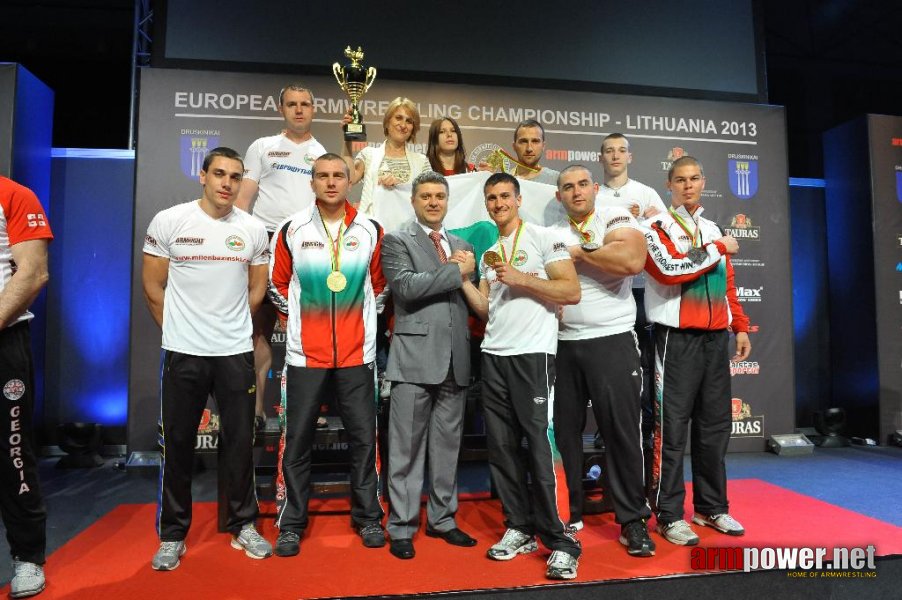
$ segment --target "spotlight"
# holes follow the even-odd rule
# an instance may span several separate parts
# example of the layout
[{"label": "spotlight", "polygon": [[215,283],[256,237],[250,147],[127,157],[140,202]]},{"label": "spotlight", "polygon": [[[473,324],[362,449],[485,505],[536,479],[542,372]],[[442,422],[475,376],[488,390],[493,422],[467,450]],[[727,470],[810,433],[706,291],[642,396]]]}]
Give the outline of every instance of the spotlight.
[{"label": "spotlight", "polygon": [[841,435],[846,425],[846,414],[844,408],[830,408],[824,411],[814,412],[815,428],[822,437],[814,442],[819,446],[825,448],[845,447],[850,445],[849,439]]},{"label": "spotlight", "polygon": [[59,447],[68,454],[60,459],[57,464],[57,468],[91,468],[101,466],[104,461],[99,455],[101,444],[101,426],[96,423],[64,423],[58,426],[59,440]]}]

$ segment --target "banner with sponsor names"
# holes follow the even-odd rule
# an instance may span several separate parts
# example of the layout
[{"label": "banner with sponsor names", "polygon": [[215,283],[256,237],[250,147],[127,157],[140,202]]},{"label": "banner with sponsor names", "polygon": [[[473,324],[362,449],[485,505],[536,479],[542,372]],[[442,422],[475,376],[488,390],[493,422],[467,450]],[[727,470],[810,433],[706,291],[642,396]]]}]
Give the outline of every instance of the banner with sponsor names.
[{"label": "banner with sponsor names", "polygon": [[879,383],[880,443],[883,444],[891,433],[902,428],[902,117],[875,115],[867,115],[867,122],[870,151],[870,181],[872,194],[875,303],[876,307],[877,356]]},{"label": "banner with sponsor names", "polygon": [[[600,182],[599,148],[603,136],[618,131],[629,137],[633,156],[629,176],[655,188],[667,204],[666,177],[671,161],[687,153],[703,162],[707,183],[703,198],[707,216],[740,240],[740,252],[733,260],[740,299],[752,322],[752,362],[733,365],[733,451],[764,450],[766,435],[793,430],[794,408],[788,197],[784,111],[774,106],[563,91],[378,80],[360,105],[371,144],[382,143],[382,114],[395,96],[407,96],[419,105],[422,124],[413,149],[426,152],[429,122],[448,115],[460,123],[469,162],[478,163],[499,146],[511,152],[514,129],[520,120],[534,117],[545,125],[546,146],[542,165],[559,170],[574,162],[585,164]],[[231,147],[243,154],[255,138],[280,132],[282,119],[277,109],[279,88],[297,78],[314,91],[316,110],[313,134],[330,152],[341,150],[340,121],[348,102],[331,78],[149,69],[142,71],[137,158],[129,430],[129,450],[155,449],[159,375],[159,330],[148,316],[140,289],[141,240],[155,212],[200,196],[197,174],[203,154],[219,144]],[[276,398],[278,378],[270,379],[271,397]],[[455,193],[452,188],[450,213],[455,214]],[[282,367],[278,357],[272,366],[275,373]],[[550,196],[545,206],[558,210]]]}]

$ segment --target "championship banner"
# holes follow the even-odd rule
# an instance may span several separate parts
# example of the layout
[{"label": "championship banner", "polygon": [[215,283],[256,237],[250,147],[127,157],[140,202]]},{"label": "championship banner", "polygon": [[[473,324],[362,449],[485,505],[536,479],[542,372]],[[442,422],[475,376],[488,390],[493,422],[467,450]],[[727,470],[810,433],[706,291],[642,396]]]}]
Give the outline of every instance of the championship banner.
[{"label": "championship banner", "polygon": [[[396,96],[408,97],[418,105],[422,125],[411,150],[426,153],[430,121],[449,115],[460,124],[467,162],[477,164],[499,148],[512,153],[513,131],[520,120],[534,118],[544,124],[546,144],[541,165],[559,170],[572,163],[583,163],[601,183],[600,146],[603,136],[617,131],[627,136],[633,156],[628,176],[654,188],[667,203],[666,176],[672,160],[687,153],[703,162],[707,184],[702,200],[708,216],[740,241],[740,253],[733,259],[740,299],[751,320],[753,351],[749,361],[731,366],[734,410],[732,450],[763,450],[767,434],[791,432],[794,425],[794,398],[788,200],[784,112],[778,106],[548,90],[478,86],[378,79],[359,104],[369,138],[352,144],[354,151],[383,143],[383,111]],[[278,110],[278,90],[296,80],[313,90],[315,112],[312,133],[329,151],[338,152],[343,142],[341,120],[350,102],[330,77],[146,69],[142,71],[137,153],[135,231],[131,342],[129,450],[155,450],[158,404],[160,332],[147,313],[141,289],[141,241],[152,216],[167,207],[199,197],[198,169],[204,153],[221,144],[243,153],[255,139],[280,132],[284,122]],[[495,241],[498,235],[485,210],[482,189],[486,172],[450,177],[450,207],[445,227],[472,242],[479,253]],[[563,216],[552,186],[521,180],[524,218],[532,222],[549,225]],[[377,217],[389,231],[412,217],[409,186],[376,190]],[[276,404],[278,378],[274,375],[267,389]],[[276,347],[272,373],[279,373],[283,361]],[[351,199],[359,198],[359,184],[351,191]]]}]

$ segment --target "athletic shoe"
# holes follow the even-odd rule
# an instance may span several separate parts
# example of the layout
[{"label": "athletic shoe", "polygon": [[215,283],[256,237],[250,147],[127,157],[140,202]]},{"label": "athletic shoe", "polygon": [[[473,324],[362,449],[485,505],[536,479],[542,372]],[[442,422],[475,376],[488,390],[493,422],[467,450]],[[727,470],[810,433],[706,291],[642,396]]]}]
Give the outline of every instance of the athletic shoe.
[{"label": "athletic shoe", "polygon": [[727,513],[707,516],[697,513],[695,513],[692,519],[693,523],[703,526],[709,526],[725,534],[733,536],[740,536],[744,535],[745,531],[742,525]]},{"label": "athletic shoe", "polygon": [[32,596],[37,594],[44,590],[45,586],[45,579],[43,567],[35,563],[13,560],[13,566],[14,574],[10,584],[10,592],[9,594],[11,598],[22,598]]},{"label": "athletic shoe", "polygon": [[243,549],[248,557],[255,559],[265,559],[273,554],[273,549],[271,544],[257,532],[253,522],[248,522],[242,528],[239,534],[231,539],[231,546],[236,549]]},{"label": "athletic shoe", "polygon": [[291,531],[281,531],[277,538],[274,554],[281,557],[288,557],[297,555],[299,553],[300,535]]},{"label": "athletic shoe", "polygon": [[487,556],[495,560],[506,561],[514,558],[519,554],[526,554],[537,550],[538,546],[535,537],[526,534],[516,529],[508,528],[500,541],[489,548],[487,552]]},{"label": "athletic shoe", "polygon": [[693,546],[699,544],[699,538],[686,521],[681,519],[668,524],[663,525],[659,522],[655,530],[662,535],[668,542],[679,545]]},{"label": "athletic shoe", "polygon": [[628,554],[634,556],[649,557],[655,555],[655,545],[648,534],[647,527],[644,519],[639,519],[627,523],[622,526],[619,542],[627,547]]},{"label": "athletic shoe", "polygon": [[380,523],[377,522],[362,526],[358,530],[358,534],[362,539],[364,546],[368,548],[377,548],[384,547],[386,543],[384,530]]},{"label": "athletic shoe", "polygon": [[546,578],[558,580],[561,579],[566,580],[575,579],[577,575],[578,559],[575,557],[561,550],[554,550],[547,561]]},{"label": "athletic shoe", "polygon": [[391,394],[391,381],[385,378],[380,379],[379,391],[379,395],[380,399],[386,399],[390,398]]},{"label": "athletic shoe", "polygon": [[152,560],[152,569],[160,571],[167,571],[176,569],[180,564],[180,557],[186,553],[186,546],[184,541],[165,541],[161,543],[159,548]]}]

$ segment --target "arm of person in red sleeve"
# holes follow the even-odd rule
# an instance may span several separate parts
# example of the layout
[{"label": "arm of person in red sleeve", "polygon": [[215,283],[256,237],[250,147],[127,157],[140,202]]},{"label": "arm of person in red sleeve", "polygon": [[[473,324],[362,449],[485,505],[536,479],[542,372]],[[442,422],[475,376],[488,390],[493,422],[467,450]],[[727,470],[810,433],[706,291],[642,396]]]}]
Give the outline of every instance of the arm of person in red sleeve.
[{"label": "arm of person in red sleeve", "polygon": [[376,226],[377,234],[376,242],[370,263],[370,276],[374,294],[377,298],[386,288],[386,281],[382,267],[382,246],[384,234],[383,228],[373,220],[372,223]]},{"label": "arm of person in red sleeve", "polygon": [[287,234],[291,221],[285,222],[280,226],[272,240],[270,251],[269,277],[268,296],[276,309],[280,320],[284,326],[288,314],[288,299],[290,282],[293,275],[293,256],[287,238]]},{"label": "arm of person in red sleeve", "polygon": [[10,181],[11,192],[0,198],[5,219],[10,250],[16,268],[11,277],[0,292],[0,329],[4,328],[15,321],[25,312],[49,279],[48,264],[48,245],[53,236],[41,205],[37,197],[30,189]]},{"label": "arm of person in red sleeve", "polygon": [[693,261],[689,254],[681,252],[677,249],[673,241],[659,222],[651,224],[651,228],[644,231],[648,250],[645,266],[646,272],[657,281],[666,285],[676,285],[696,280],[702,275],[716,268],[722,256],[735,253],[738,249],[738,244],[732,236],[725,236],[717,240],[704,244],[701,249],[705,252],[704,260],[697,262]]},{"label": "arm of person in red sleeve", "polygon": [[748,335],[749,325],[749,319],[743,310],[738,298],[735,285],[734,274],[734,270],[729,255],[726,262],[727,270],[727,297],[730,309],[731,317],[731,322],[730,326],[735,335],[736,343],[736,351],[731,360],[736,361],[741,361],[747,359],[751,351],[751,343]]}]

